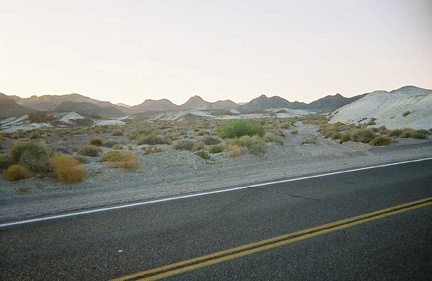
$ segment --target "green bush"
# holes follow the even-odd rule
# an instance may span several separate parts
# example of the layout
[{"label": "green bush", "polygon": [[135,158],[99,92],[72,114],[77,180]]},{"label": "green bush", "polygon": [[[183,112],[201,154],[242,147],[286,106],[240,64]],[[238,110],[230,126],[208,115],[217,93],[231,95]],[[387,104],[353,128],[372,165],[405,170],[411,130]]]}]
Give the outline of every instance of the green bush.
[{"label": "green bush", "polygon": [[294,130],[290,132],[292,133],[290,134],[297,135],[299,134],[298,130]]},{"label": "green bush", "polygon": [[389,137],[400,137],[402,135],[403,131],[404,130],[399,129],[395,129],[388,132],[388,134]]},{"label": "green bush", "polygon": [[98,147],[93,145],[87,145],[82,147],[78,150],[78,154],[81,155],[93,157],[97,157],[101,151],[102,150]]},{"label": "green bush", "polygon": [[250,136],[257,135],[261,136],[265,133],[263,127],[257,124],[242,120],[234,120],[236,121],[231,121],[230,123],[219,126],[217,133],[218,136],[224,139],[231,138],[233,138],[245,136]]},{"label": "green bush", "polygon": [[172,143],[171,147],[175,150],[181,150],[192,151],[196,142],[195,140],[189,139],[179,139],[181,140],[176,140],[176,141]]},{"label": "green bush", "polygon": [[52,170],[52,166],[48,158],[54,154],[50,149],[43,145],[37,143],[31,142],[16,142],[12,143],[9,149],[10,158],[15,162],[19,163],[23,165],[30,170],[34,172],[48,172]]},{"label": "green bush", "polygon": [[206,151],[202,150],[195,153],[195,154],[207,161],[208,160],[212,159],[211,158],[211,156]]},{"label": "green bush", "polygon": [[371,144],[375,146],[386,146],[391,144],[391,140],[388,136],[384,135],[380,135],[371,140],[370,143]]}]

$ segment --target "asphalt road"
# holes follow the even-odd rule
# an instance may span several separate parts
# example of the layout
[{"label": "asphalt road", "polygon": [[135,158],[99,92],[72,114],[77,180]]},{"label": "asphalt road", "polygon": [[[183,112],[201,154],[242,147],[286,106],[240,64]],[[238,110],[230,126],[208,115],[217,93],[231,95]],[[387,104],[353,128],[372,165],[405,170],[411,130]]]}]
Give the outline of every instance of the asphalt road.
[{"label": "asphalt road", "polygon": [[231,254],[235,253],[232,248],[325,225],[323,229],[313,234],[299,235],[297,240],[281,245],[272,242],[273,248],[220,262],[213,262],[213,258],[198,261],[199,268],[170,276],[167,280],[432,280],[432,204],[418,205],[399,212],[394,210],[381,213],[364,221],[357,219],[351,225],[344,221],[342,227],[334,228],[329,223],[335,222],[411,202],[432,197],[432,160],[419,162],[276,184],[134,207],[0,228],[0,280],[107,280],[227,250]]}]

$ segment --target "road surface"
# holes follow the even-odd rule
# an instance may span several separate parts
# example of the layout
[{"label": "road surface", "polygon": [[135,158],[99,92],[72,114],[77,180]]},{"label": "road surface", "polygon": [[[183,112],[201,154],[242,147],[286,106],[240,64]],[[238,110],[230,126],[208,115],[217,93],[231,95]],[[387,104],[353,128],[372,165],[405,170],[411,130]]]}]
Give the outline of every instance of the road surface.
[{"label": "road surface", "polygon": [[424,161],[303,179],[156,203],[28,223],[0,227],[1,280],[107,280],[117,278],[124,280],[167,277],[167,280],[368,280],[431,280],[432,273],[432,160]]}]

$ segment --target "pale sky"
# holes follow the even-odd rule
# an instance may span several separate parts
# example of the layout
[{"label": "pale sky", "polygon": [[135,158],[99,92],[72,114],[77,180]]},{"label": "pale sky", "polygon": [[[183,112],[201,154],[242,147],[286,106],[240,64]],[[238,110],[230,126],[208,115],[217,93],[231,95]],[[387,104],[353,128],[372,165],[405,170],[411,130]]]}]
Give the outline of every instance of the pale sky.
[{"label": "pale sky", "polygon": [[292,101],[310,102],[326,95],[339,93],[347,97],[380,89],[391,90],[410,85],[432,89],[432,0],[365,0],[281,1],[189,0],[181,1],[109,0],[26,0],[0,0],[0,92],[25,97],[33,95],[77,93],[97,99],[132,105],[138,104],[147,99],[168,99],[177,104],[183,103],[193,95],[199,95],[207,101],[230,99],[236,102],[248,101],[262,94],[280,96]]}]

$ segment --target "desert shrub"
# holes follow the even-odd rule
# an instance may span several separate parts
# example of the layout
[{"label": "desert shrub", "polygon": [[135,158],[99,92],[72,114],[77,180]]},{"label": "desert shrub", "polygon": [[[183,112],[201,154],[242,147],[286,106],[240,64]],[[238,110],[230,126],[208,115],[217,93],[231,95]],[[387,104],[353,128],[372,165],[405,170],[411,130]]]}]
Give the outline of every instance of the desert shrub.
[{"label": "desert shrub", "polygon": [[52,168],[49,159],[49,157],[53,154],[51,150],[45,146],[37,143],[31,142],[16,142],[12,143],[9,149],[10,158],[15,162],[17,162],[25,166],[30,170],[34,172],[46,172],[51,171]]},{"label": "desert shrub", "polygon": [[108,166],[114,168],[122,168],[130,171],[139,169],[141,167],[141,163],[139,159],[135,155],[128,151],[120,151],[114,150],[116,151],[110,151],[105,154],[102,158],[101,161],[106,161],[108,162]]},{"label": "desert shrub", "polygon": [[368,143],[375,137],[375,132],[371,129],[355,129],[351,134],[351,141],[357,142]]},{"label": "desert shrub", "polygon": [[370,141],[370,145],[371,144],[375,146],[386,146],[391,144],[391,139],[386,135],[385,135],[376,136],[376,137]]},{"label": "desert shrub", "polygon": [[118,141],[112,140],[108,140],[104,142],[103,145],[104,146],[110,148],[111,148],[115,145],[118,144]]},{"label": "desert shrub", "polygon": [[400,137],[402,135],[403,131],[404,130],[399,129],[395,129],[388,132],[388,134],[389,137]]},{"label": "desert shrub", "polygon": [[412,112],[409,111],[407,111],[402,114],[404,118],[405,117],[407,116]]},{"label": "desert shrub", "polygon": [[196,142],[195,140],[189,139],[179,139],[181,140],[176,140],[176,141],[172,143],[171,147],[175,150],[181,150],[192,151]]},{"label": "desert shrub", "polygon": [[247,152],[247,148],[234,144],[229,144],[226,149],[230,157],[235,158],[239,157],[243,155]]},{"label": "desert shrub", "polygon": [[282,145],[283,145],[283,137],[279,134],[277,134],[273,132],[266,132],[263,137],[263,140],[266,142],[271,142],[276,143]]},{"label": "desert shrub", "polygon": [[112,149],[116,150],[120,150],[123,149],[122,145],[121,145],[117,143],[118,144],[114,144],[112,147]]},{"label": "desert shrub", "polygon": [[343,133],[339,132],[336,131],[334,132],[330,135],[330,138],[334,140],[339,139],[341,138],[342,134]]},{"label": "desert shrub", "polygon": [[93,137],[95,138],[92,138],[89,142],[90,145],[99,146],[101,146],[103,142],[101,138],[97,137]]},{"label": "desert shrub", "polygon": [[202,142],[201,141],[197,141],[194,145],[192,149],[192,151],[196,151],[194,152],[198,151],[207,149],[206,148],[206,145]]},{"label": "desert shrub", "polygon": [[426,135],[431,135],[431,132],[427,130],[423,129],[419,129],[421,130],[417,130],[418,133]]},{"label": "desert shrub", "polygon": [[351,137],[349,132],[345,133],[342,133],[339,139],[339,143],[341,144],[345,142],[350,141]]},{"label": "desert shrub", "polygon": [[303,145],[304,144],[318,144],[319,141],[318,136],[310,134],[307,135],[302,138],[301,144]]},{"label": "desert shrub", "polygon": [[402,130],[402,135],[401,133],[400,138],[406,138],[423,139],[427,139],[429,135],[423,134],[413,129],[409,128],[406,128]]},{"label": "desert shrub", "polygon": [[223,139],[240,137],[245,136],[250,136],[257,135],[261,136],[264,134],[264,130],[262,126],[248,121],[240,120],[236,120],[234,121],[229,122],[231,123],[224,124],[220,126],[219,127],[217,131],[217,135]]},{"label": "desert shrub", "polygon": [[81,155],[93,157],[97,157],[101,151],[102,150],[98,147],[93,145],[86,145],[80,148],[79,147],[78,154]]},{"label": "desert shrub", "polygon": [[213,154],[215,153],[219,153],[224,151],[224,146],[223,144],[219,144],[217,145],[213,145],[209,146],[209,152]]},{"label": "desert shrub", "polygon": [[68,155],[62,155],[58,156],[51,157],[51,162],[53,169],[55,177],[58,180],[65,183],[75,183],[79,182],[83,180],[86,174],[85,170],[81,166],[79,161]]},{"label": "desert shrub", "polygon": [[297,135],[299,134],[298,130],[294,130],[290,132],[292,133],[290,134]]},{"label": "desert shrub", "polygon": [[148,155],[154,153],[158,153],[163,151],[163,149],[159,147],[155,146],[150,146],[148,147],[142,147],[143,153],[143,155]]},{"label": "desert shrub", "polygon": [[124,132],[123,134],[123,131],[119,130],[114,130],[111,135],[114,136],[123,136]]},{"label": "desert shrub", "polygon": [[15,181],[27,178],[31,176],[31,174],[29,170],[24,166],[20,164],[15,164],[13,165],[12,165],[5,170],[3,174],[5,179],[9,181]]},{"label": "desert shrub", "polygon": [[136,131],[133,131],[128,134],[128,139],[130,140],[134,140],[139,139],[137,138],[141,135],[140,132]]},{"label": "desert shrub", "polygon": [[222,140],[218,137],[214,136],[205,136],[199,140],[201,141],[201,142],[206,145],[215,145],[220,144]]},{"label": "desert shrub", "polygon": [[[245,151],[249,151],[251,154],[256,155],[262,155],[266,153],[267,151],[267,147],[265,143],[257,137],[244,136],[236,139],[231,139],[227,142],[228,146],[236,146],[240,147],[245,148]],[[230,149],[227,149],[229,153],[230,155]]]},{"label": "desert shrub", "polygon": [[147,136],[144,136],[138,139],[138,145],[142,145],[145,144],[150,145],[165,144],[169,144],[169,142],[164,136],[158,135],[151,135]]},{"label": "desert shrub", "polygon": [[212,159],[211,158],[211,157],[208,152],[204,151],[205,150],[201,150],[195,153],[195,154],[207,161],[208,160]]},{"label": "desert shrub", "polygon": [[0,153],[0,171],[5,169],[12,165],[14,163],[10,157],[5,153]]}]

